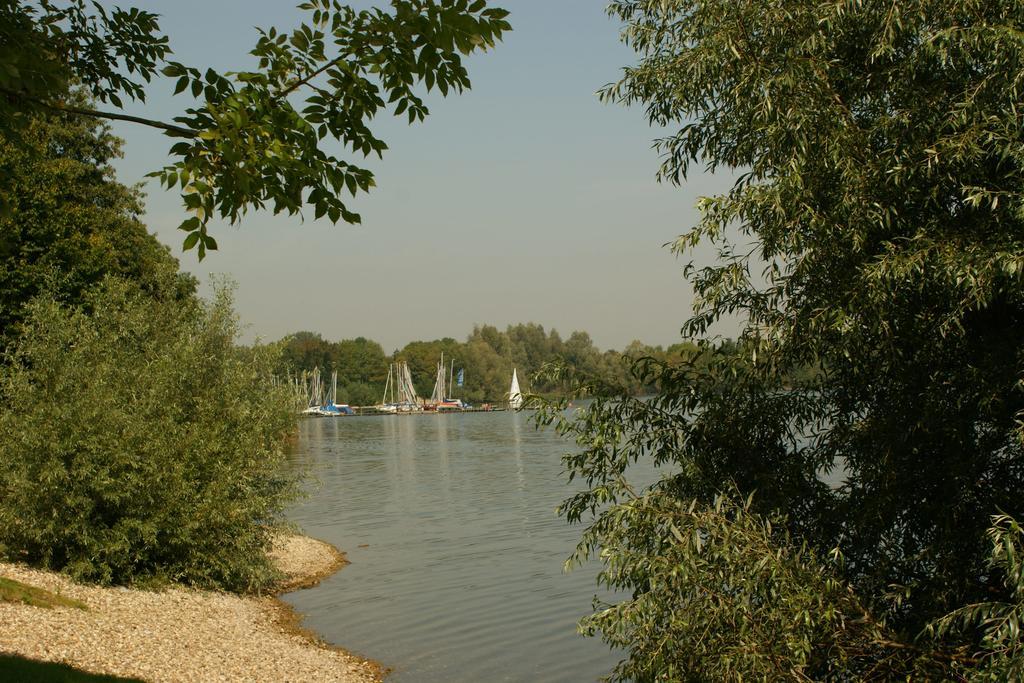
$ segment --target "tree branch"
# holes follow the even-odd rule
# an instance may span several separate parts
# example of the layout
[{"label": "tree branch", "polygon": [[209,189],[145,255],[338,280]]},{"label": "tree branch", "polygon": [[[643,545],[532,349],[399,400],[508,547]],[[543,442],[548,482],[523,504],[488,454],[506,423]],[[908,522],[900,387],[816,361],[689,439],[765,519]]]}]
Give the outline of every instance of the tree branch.
[{"label": "tree branch", "polygon": [[981,660],[961,651],[948,652],[937,649],[927,649],[907,643],[900,642],[883,637],[880,637],[875,642],[884,647],[908,651],[923,655],[944,661],[954,663],[959,663],[969,665],[975,665],[979,664]]},{"label": "tree branch", "polygon": [[13,97],[27,100],[50,110],[90,117],[131,122],[157,128],[179,136],[193,138],[197,136],[199,131],[193,129],[146,118],[114,112],[109,112],[41,100],[24,94],[0,88],[0,92]]},{"label": "tree branch", "polygon": [[321,67],[311,72],[305,76],[297,80],[280,92],[274,95],[274,99],[281,100],[299,88],[307,84],[313,79],[320,75],[332,67],[343,61],[344,56],[340,56],[327,62]]}]

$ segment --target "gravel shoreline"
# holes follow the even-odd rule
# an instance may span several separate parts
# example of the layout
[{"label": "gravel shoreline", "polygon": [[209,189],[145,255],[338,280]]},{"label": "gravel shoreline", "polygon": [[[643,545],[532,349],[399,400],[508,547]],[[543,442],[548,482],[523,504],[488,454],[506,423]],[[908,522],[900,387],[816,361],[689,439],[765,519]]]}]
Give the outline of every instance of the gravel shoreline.
[{"label": "gravel shoreline", "polygon": [[[378,683],[386,673],[378,664],[329,645],[299,626],[300,617],[286,604],[273,597],[248,597],[175,588],[156,593],[124,588],[103,588],[76,584],[63,575],[31,569],[22,565],[0,563],[0,575],[82,601],[89,609],[61,608],[45,609],[18,604],[0,603],[0,653],[65,664],[94,673],[132,677],[154,682],[259,681],[327,681],[343,683]],[[300,535],[276,538],[271,556],[287,577],[281,587],[281,592],[312,586],[347,563],[340,551],[326,543]]]}]

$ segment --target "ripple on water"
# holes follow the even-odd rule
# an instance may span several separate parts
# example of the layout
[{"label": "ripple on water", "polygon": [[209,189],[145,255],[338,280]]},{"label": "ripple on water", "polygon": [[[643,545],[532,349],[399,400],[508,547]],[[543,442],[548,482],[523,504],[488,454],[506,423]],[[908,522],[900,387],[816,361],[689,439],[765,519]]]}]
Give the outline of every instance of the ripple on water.
[{"label": "ripple on water", "polygon": [[596,567],[589,566],[566,575],[561,570],[580,533],[554,514],[555,507],[569,494],[559,457],[568,446],[551,432],[536,432],[523,414],[497,413],[312,420],[303,421],[296,458],[312,468],[322,485],[290,515],[306,532],[345,549],[351,564],[313,589],[286,596],[307,619],[305,623],[329,640],[394,667],[393,681],[590,681],[608,673],[619,657],[598,640],[579,637],[574,624],[590,608]]}]

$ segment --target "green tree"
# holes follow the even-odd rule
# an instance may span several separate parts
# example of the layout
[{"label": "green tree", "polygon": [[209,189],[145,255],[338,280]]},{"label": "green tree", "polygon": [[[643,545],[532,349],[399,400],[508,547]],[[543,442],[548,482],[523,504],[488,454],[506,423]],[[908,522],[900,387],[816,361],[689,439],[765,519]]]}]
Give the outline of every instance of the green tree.
[{"label": "green tree", "polygon": [[429,341],[412,341],[395,354],[395,360],[403,360],[407,362],[418,394],[422,397],[430,397],[436,380],[438,363],[441,359],[441,354],[444,353],[446,366],[460,351],[460,345],[455,339],[448,337],[439,340]]},{"label": "green tree", "polygon": [[[769,633],[749,639],[756,618],[746,613],[726,629],[712,628],[739,601],[760,599],[741,579],[753,570],[734,564],[720,603],[696,610],[704,586],[695,574],[683,576],[681,609],[694,620],[681,632],[667,620],[651,623],[644,640],[633,640],[621,674],[645,680],[686,678],[685,671],[664,668],[653,644],[706,654],[704,675],[717,678],[761,675],[756,667],[735,669],[726,645],[741,638],[760,657],[783,656],[791,676],[825,676],[837,666],[848,676],[902,677],[967,660],[979,642],[971,631],[930,638],[921,632],[933,620],[964,605],[990,600],[1013,603],[1010,587],[988,564],[990,515],[1024,513],[1024,447],[1022,441],[1024,355],[1019,341],[1024,322],[1024,176],[1017,82],[1024,64],[1024,7],[1020,3],[920,0],[902,3],[736,2],[729,0],[615,0],[609,11],[624,22],[623,37],[641,59],[602,94],[609,100],[643,105],[652,124],[674,130],[656,144],[663,154],[660,178],[682,183],[693,164],[736,171],[729,192],[700,201],[700,222],[675,243],[680,252],[702,243],[717,244],[722,258],[712,265],[686,268],[698,302],[683,334],[699,339],[723,316],[739,314],[746,323],[734,353],[702,343],[700,358],[677,364],[645,360],[634,368],[641,381],[661,387],[653,401],[598,401],[576,421],[560,423],[584,448],[566,459],[570,474],[590,485],[562,507],[569,520],[589,522],[581,550],[600,554],[607,578],[639,599],[676,578],[673,566],[658,562],[649,534],[665,533],[636,512],[637,496],[667,510],[677,501],[706,510],[722,492],[754,493],[751,513],[783,519],[787,536],[823,559],[836,547],[845,561],[823,563],[820,572],[837,572],[885,634],[883,646],[838,647],[817,665],[775,650]],[[641,494],[628,483],[628,463],[643,456],[664,465],[665,477]],[[729,528],[688,519],[676,524],[683,538],[699,537],[714,545]],[[603,637],[614,640],[624,621],[602,621]]]},{"label": "green tree", "polygon": [[470,338],[478,337],[487,344],[499,355],[506,357],[510,354],[510,349],[508,343],[508,337],[492,325],[475,326]]},{"label": "green tree", "polygon": [[282,449],[295,423],[290,389],[271,380],[278,349],[258,346],[243,352],[233,345],[239,332],[228,292],[220,291],[212,303],[153,299],[128,281],[109,279],[87,292],[82,306],[69,306],[43,294],[31,303],[9,364],[0,368],[0,555],[63,571],[83,580],[124,584],[158,579],[237,591],[263,588],[276,578],[267,556],[271,536],[286,504],[296,496],[296,469],[286,462]]},{"label": "green tree", "polygon": [[953,633],[972,635],[980,632],[983,651],[976,664],[968,672],[973,680],[1012,681],[1024,679],[1024,643],[1021,638],[1020,626],[1024,618],[1024,530],[1016,520],[1005,515],[994,515],[988,534],[991,545],[989,565],[995,575],[1001,578],[1010,597],[1011,601],[989,601],[966,605],[945,616],[929,627],[929,631],[943,636]]},{"label": "green tree", "polygon": [[343,384],[340,389],[339,400],[354,405],[373,405],[380,402],[388,371],[389,361],[380,344],[362,337],[344,340],[334,343],[332,350],[332,367],[339,373],[339,382]]},{"label": "green tree", "polygon": [[320,334],[307,331],[299,331],[280,341],[283,345],[282,362],[284,371],[297,374],[319,368],[323,371],[329,371],[332,367],[332,346],[331,342],[324,340]]},{"label": "green tree", "polygon": [[40,113],[32,116],[19,131],[17,143],[0,135],[0,171],[10,192],[8,210],[0,216],[0,343],[9,342],[17,332],[17,328],[29,299],[41,293],[71,304],[81,303],[84,292],[109,274],[131,280],[150,295],[160,298],[183,298],[195,293],[195,279],[177,272],[178,263],[138,219],[143,207],[140,192],[116,182],[110,162],[120,155],[121,141],[100,121],[57,113]]},{"label": "green tree", "polygon": [[[309,205],[317,218],[325,215],[332,221],[359,222],[360,217],[349,209],[341,196],[370,190],[373,173],[327,150],[338,145],[352,155],[382,155],[388,146],[367,125],[374,116],[387,109],[414,122],[428,115],[421,93],[436,88],[443,96],[470,86],[462,56],[493,47],[510,28],[504,10],[486,7],[485,0],[391,0],[391,13],[375,8],[358,11],[331,0],[311,0],[300,5],[310,19],[290,33],[271,28],[261,32],[251,55],[258,59],[258,70],[220,73],[170,61],[169,41],[159,33],[157,15],[132,8],[110,10],[79,0],[59,6],[47,0],[0,0],[0,127],[14,131],[26,113],[57,110],[92,118],[124,120],[158,128],[177,141],[169,149],[174,161],[155,174],[167,188],[181,187],[183,204],[192,215],[179,226],[187,232],[184,249],[197,247],[200,258],[217,243],[208,233],[208,223],[215,215],[236,223],[247,210],[266,207],[294,214]],[[197,102],[170,123],[67,102],[67,87],[79,82],[102,102],[121,108],[122,98],[145,99],[144,84],[159,74],[175,79],[175,94],[187,91]]]},{"label": "green tree", "polygon": [[593,368],[597,363],[597,359],[600,353],[593,343],[589,334],[583,331],[574,331],[566,341],[564,347],[564,358],[566,363],[575,367],[584,368]]},{"label": "green tree", "polygon": [[549,359],[554,355],[553,350],[562,344],[554,330],[554,338],[550,338],[542,325],[535,323],[521,323],[508,326],[506,333],[511,349],[511,359],[515,365],[519,366],[524,374],[531,374],[535,372]]},{"label": "green tree", "polygon": [[494,327],[486,326],[476,327],[468,337],[458,360],[465,369],[464,398],[474,403],[499,402],[504,398],[503,393],[508,391],[508,383],[510,379],[508,358],[501,352],[506,342],[505,336]]},{"label": "green tree", "polygon": [[332,354],[332,366],[346,382],[351,382],[368,384],[382,388],[387,376],[389,361],[380,344],[362,337],[351,339],[341,340],[333,345]]}]

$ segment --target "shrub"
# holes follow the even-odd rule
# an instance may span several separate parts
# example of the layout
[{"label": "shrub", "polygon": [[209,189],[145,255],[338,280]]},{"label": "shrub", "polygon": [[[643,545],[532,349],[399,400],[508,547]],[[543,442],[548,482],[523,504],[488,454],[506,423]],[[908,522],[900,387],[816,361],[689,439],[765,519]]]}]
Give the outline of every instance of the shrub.
[{"label": "shrub", "polygon": [[844,558],[837,552],[822,558],[811,547],[794,541],[782,518],[769,519],[751,511],[751,498],[739,499],[734,491],[717,496],[711,505],[682,501],[655,487],[601,513],[585,534],[568,567],[596,556],[602,565],[597,582],[616,596],[614,603],[595,599],[593,613],[579,622],[582,634],[597,636],[626,654],[607,678],[611,681],[849,681],[894,679],[894,672],[912,672],[908,680],[945,680],[969,653],[934,650],[930,640],[905,645],[864,605],[837,572]]},{"label": "shrub", "polygon": [[995,576],[1001,578],[1012,598],[1008,601],[993,601],[970,604],[952,612],[929,626],[929,632],[944,636],[951,634],[981,632],[981,639],[976,668],[960,672],[968,681],[1024,681],[1024,643],[1020,638],[1021,625],[1024,621],[1024,529],[1016,519],[1004,514],[992,515],[992,525],[988,531],[991,548],[989,567]]},{"label": "shrub", "polygon": [[0,550],[9,556],[104,585],[168,579],[208,588],[255,590],[272,582],[275,573],[265,556],[270,534],[285,504],[297,494],[297,476],[286,466],[281,446],[293,423],[286,387],[274,388],[268,379],[277,350],[260,345],[241,352],[233,345],[238,332],[229,291],[220,287],[211,303],[152,300],[129,283],[109,278],[87,295],[82,307],[69,307],[41,297],[30,303],[22,334],[0,376],[0,454]]}]

